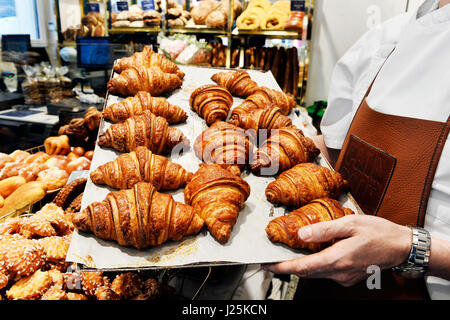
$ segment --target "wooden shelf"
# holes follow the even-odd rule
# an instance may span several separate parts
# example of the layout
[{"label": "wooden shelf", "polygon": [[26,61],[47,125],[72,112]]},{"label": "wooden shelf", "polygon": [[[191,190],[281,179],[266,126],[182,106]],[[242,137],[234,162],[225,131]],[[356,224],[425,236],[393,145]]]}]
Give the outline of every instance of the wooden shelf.
[{"label": "wooden shelf", "polygon": [[276,39],[301,39],[302,37],[302,33],[300,32],[295,31],[275,30],[244,30],[236,28],[232,31],[232,36],[263,36]]},{"label": "wooden shelf", "polygon": [[120,27],[108,29],[108,33],[111,34],[125,34],[144,33],[158,33],[163,30],[158,26],[154,27],[144,27],[140,28],[126,27]]}]

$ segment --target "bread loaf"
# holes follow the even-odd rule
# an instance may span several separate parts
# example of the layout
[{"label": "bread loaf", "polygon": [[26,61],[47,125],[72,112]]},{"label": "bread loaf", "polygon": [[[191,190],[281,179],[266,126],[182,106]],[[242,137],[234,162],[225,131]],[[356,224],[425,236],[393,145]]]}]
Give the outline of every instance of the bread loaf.
[{"label": "bread loaf", "polygon": [[28,205],[32,204],[42,199],[46,195],[47,189],[45,183],[40,182],[36,181],[32,181],[25,184],[16,189],[7,199],[5,199],[4,205],[0,210],[0,219],[4,216],[14,212],[17,210],[24,208]]}]

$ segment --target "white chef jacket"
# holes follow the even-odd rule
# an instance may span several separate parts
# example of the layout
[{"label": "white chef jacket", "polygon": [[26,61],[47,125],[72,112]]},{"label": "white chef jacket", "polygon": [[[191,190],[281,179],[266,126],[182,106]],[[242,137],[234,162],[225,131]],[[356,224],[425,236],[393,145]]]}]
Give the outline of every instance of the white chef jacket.
[{"label": "white chef jacket", "polygon": [[[367,32],[338,62],[333,73],[327,108],[321,124],[321,128],[327,148],[341,149],[352,120],[364,96],[378,71],[383,66],[367,99],[368,105],[377,112],[406,117],[446,122],[450,114],[450,4],[438,9],[439,0],[427,0],[416,11],[400,15]],[[434,237],[450,241],[450,136],[446,141],[433,183],[425,218],[425,227]],[[450,299],[450,282],[436,277],[427,277],[426,282],[431,299]],[[392,51],[391,57],[387,58]]]}]

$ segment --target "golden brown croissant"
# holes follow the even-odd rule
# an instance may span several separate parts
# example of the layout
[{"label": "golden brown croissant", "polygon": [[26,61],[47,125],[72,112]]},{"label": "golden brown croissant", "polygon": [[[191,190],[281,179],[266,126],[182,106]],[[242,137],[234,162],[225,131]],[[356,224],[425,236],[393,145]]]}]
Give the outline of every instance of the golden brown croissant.
[{"label": "golden brown croissant", "polygon": [[254,109],[250,111],[246,111],[246,109],[238,106],[232,111],[230,120],[228,122],[235,125],[247,130],[250,129],[256,133],[258,133],[259,129],[265,129],[269,130],[276,129],[284,127],[288,127],[292,125],[291,119],[282,114],[281,108],[270,106],[264,109]]},{"label": "golden brown croissant", "polygon": [[[253,150],[254,146],[253,141],[253,137],[246,134],[244,130],[226,122],[219,121],[214,123],[211,127],[204,131],[196,139],[194,143],[194,151],[197,157],[204,162],[209,163],[223,164],[227,166],[224,167],[232,166],[236,166],[242,169],[249,163],[249,157]],[[234,172],[236,172],[241,170],[235,170]]]},{"label": "golden brown croissant", "polygon": [[327,198],[320,198],[312,201],[306,205],[284,216],[276,218],[269,223],[265,229],[268,236],[271,241],[284,243],[293,248],[309,249],[313,251],[318,251],[322,249],[324,245],[323,243],[307,243],[301,240],[298,236],[298,231],[303,227],[320,222],[335,220],[346,215],[355,214],[352,210],[347,208],[343,208],[336,200]]},{"label": "golden brown croissant", "polygon": [[120,189],[128,189],[138,182],[151,182],[157,190],[175,190],[185,186],[187,182],[192,178],[192,173],[187,172],[183,167],[169,160],[163,156],[154,154],[145,147],[141,146],[136,148],[136,150],[129,153],[122,154],[115,160],[100,166],[89,174],[92,180],[95,184],[105,184],[113,188]]},{"label": "golden brown croissant", "polygon": [[141,91],[147,91],[153,96],[158,96],[164,93],[172,91],[182,86],[182,80],[174,74],[169,73],[165,73],[158,67],[153,67],[147,68],[139,65],[133,68],[126,69],[120,73],[120,75],[110,79],[107,85],[108,91],[114,94],[118,94],[124,96],[134,95]]},{"label": "golden brown croissant", "polygon": [[247,97],[254,93],[255,90],[258,86],[256,82],[252,80],[247,72],[243,70],[238,70],[234,71],[221,72],[214,74],[210,79],[215,82],[219,85],[225,88],[233,95],[246,98]]},{"label": "golden brown croissant", "polygon": [[134,150],[139,146],[145,146],[154,153],[159,154],[169,153],[176,145],[180,144],[184,147],[189,147],[189,141],[179,129],[170,127],[164,118],[156,116],[146,109],[142,115],[134,116],[121,123],[114,124],[109,127],[106,132],[99,136],[98,145],[106,147],[111,147],[121,152],[129,152]]},{"label": "golden brown croissant", "polygon": [[320,152],[311,139],[304,136],[302,131],[294,126],[271,130],[269,137],[256,152],[251,165],[252,173],[266,175],[274,175],[289,169],[298,164],[307,162],[311,162],[317,157]]},{"label": "golden brown croissant", "polygon": [[253,94],[247,97],[243,104],[246,105],[248,104],[252,107],[259,109],[263,109],[271,105],[275,106],[281,109],[283,115],[288,115],[296,105],[295,100],[290,96],[281,91],[272,89],[265,87],[259,87],[255,89]]},{"label": "golden brown croissant", "polygon": [[182,72],[176,64],[168,59],[162,54],[154,52],[150,46],[145,46],[143,51],[135,53],[129,57],[125,57],[119,60],[115,63],[113,67],[115,72],[120,73],[126,69],[131,68],[138,66],[141,66],[149,68],[152,67],[159,67],[163,72],[177,75],[181,79],[183,79],[185,74]]},{"label": "golden brown croissant", "polygon": [[95,130],[99,127],[102,115],[102,111],[101,113],[96,107],[90,107],[84,116],[84,119],[86,127],[91,131]]},{"label": "golden brown croissant", "polygon": [[207,84],[196,89],[190,96],[190,103],[191,109],[195,110],[201,117],[205,119],[208,126],[212,125],[215,121],[225,121],[228,115],[228,113],[233,103],[233,97],[226,89],[220,86],[211,84]]},{"label": "golden brown croissant", "polygon": [[82,231],[91,232],[101,239],[114,241],[123,246],[132,246],[139,249],[160,245],[168,240],[177,241],[184,236],[197,234],[201,229],[204,223],[191,206],[174,201],[171,195],[159,193],[151,183],[140,182],[134,185],[132,189],[110,192],[104,201],[90,204],[86,209],[72,215],[72,220],[77,229]]},{"label": "golden brown croissant", "polygon": [[242,208],[250,193],[250,188],[246,181],[227,170],[216,164],[201,164],[199,169],[192,178],[185,188],[185,202],[193,206],[195,210],[205,222],[210,232],[219,242],[224,243],[228,240],[231,234],[231,229],[235,225],[239,212]]},{"label": "golden brown croissant", "polygon": [[144,110],[148,110],[157,116],[165,118],[168,122],[170,124],[185,122],[187,118],[186,112],[178,106],[171,105],[165,98],[159,97],[152,97],[148,92],[140,91],[135,96],[126,98],[117,103],[107,106],[103,112],[104,118],[116,122],[121,122],[133,116],[142,114]]},{"label": "golden brown croissant", "polygon": [[268,185],[265,192],[267,200],[272,203],[277,204],[281,203],[288,206],[299,207],[306,204],[315,199],[328,197],[337,199],[345,186],[346,188],[346,183],[340,174],[325,167],[310,163],[303,163],[295,166],[289,170],[281,173],[279,177]]}]

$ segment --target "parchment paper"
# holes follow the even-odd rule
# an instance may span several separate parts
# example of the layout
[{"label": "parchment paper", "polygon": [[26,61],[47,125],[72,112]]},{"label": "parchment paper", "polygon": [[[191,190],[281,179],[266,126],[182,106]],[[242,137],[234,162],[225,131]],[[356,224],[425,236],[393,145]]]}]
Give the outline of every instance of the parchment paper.
[{"label": "parchment paper", "polygon": [[[82,264],[87,268],[107,270],[164,267],[178,267],[192,264],[241,263],[246,264],[265,263],[289,260],[307,252],[292,249],[282,244],[274,244],[268,240],[265,229],[270,220],[287,213],[285,207],[275,207],[265,199],[265,188],[275,178],[271,177],[258,177],[249,172],[243,172],[242,176],[250,185],[251,193],[232,230],[231,236],[226,244],[221,244],[215,240],[205,226],[200,234],[184,238],[178,242],[167,242],[159,247],[140,250],[120,246],[114,242],[104,241],[89,234],[75,231],[65,260]],[[224,70],[191,66],[180,66],[185,75],[182,87],[168,96],[169,102],[182,108],[188,113],[187,123],[176,125],[191,141],[191,149],[187,152],[169,157],[173,161],[180,164],[189,171],[195,172],[201,162],[195,155],[192,149],[193,143],[198,135],[207,128],[205,121],[189,108],[189,95],[198,87],[204,84],[213,83],[210,79],[213,74]],[[94,184],[88,179],[82,202],[82,210],[93,202],[103,200],[112,189]],[[311,123],[311,119],[303,109],[300,113],[292,112],[290,117],[297,126],[302,129],[307,136],[315,135],[316,131]],[[120,154],[111,149],[100,148],[97,144],[90,170],[114,159]],[[251,77],[260,85],[281,90],[271,72],[248,70]],[[344,194],[340,200],[341,204],[352,209],[357,210],[353,202]],[[184,202],[183,188],[171,193],[176,201]],[[121,99],[108,94],[106,106],[116,102]],[[111,124],[102,120],[99,130],[100,135]],[[242,103],[243,99],[234,98],[233,108]],[[328,167],[327,162],[320,156],[317,162]]]}]

